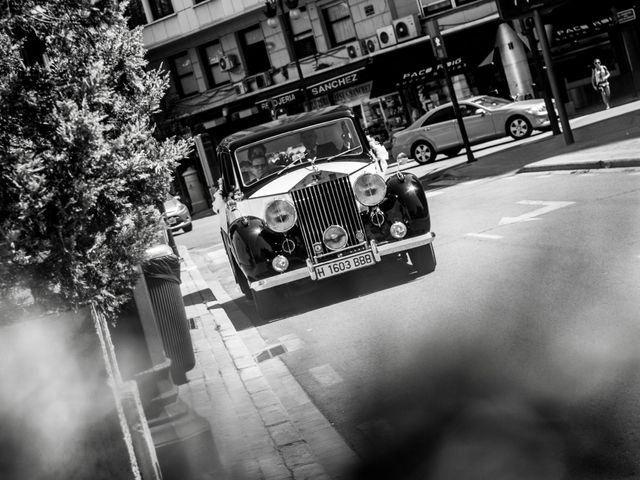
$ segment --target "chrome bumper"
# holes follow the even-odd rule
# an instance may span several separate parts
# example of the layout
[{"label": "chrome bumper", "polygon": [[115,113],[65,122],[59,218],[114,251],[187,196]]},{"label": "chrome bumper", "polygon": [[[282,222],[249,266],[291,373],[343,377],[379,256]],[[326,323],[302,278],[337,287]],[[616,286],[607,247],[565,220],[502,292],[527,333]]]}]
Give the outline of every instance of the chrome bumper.
[{"label": "chrome bumper", "polygon": [[[435,233],[429,232],[422,235],[405,239],[398,241],[379,245],[372,241],[371,246],[376,262],[380,262],[383,256],[399,253],[405,251],[432,243],[435,237]],[[279,286],[299,280],[313,278],[312,271],[308,268],[300,268],[295,270],[284,272],[278,275],[256,281],[249,284],[250,288],[255,291],[260,291]]]}]

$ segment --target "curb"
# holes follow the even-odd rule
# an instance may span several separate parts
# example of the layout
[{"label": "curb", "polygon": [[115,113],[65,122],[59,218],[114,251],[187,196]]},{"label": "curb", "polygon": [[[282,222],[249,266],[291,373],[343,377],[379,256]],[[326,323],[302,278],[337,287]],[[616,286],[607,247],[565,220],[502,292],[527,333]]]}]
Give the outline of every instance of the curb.
[{"label": "curb", "polygon": [[516,173],[542,172],[545,171],[572,170],[599,169],[619,168],[640,167],[640,159],[636,158],[620,158],[616,159],[595,161],[584,161],[555,163],[551,163],[546,160],[529,164],[519,169]]},{"label": "curb", "polygon": [[[190,280],[183,279],[182,290],[185,297],[196,295],[202,300],[186,307],[187,317],[197,325],[196,331],[192,330],[196,360],[196,369],[188,374],[189,382],[185,389],[185,400],[198,410],[209,410],[202,414],[211,420],[214,439],[219,444],[215,419],[214,406],[218,404],[220,389],[211,388],[215,382],[220,387],[220,378],[226,391],[231,398],[231,406],[237,415],[236,430],[242,430],[242,436],[235,441],[246,441],[247,445],[241,445],[244,449],[248,447],[255,458],[249,472],[245,472],[246,478],[258,478],[266,480],[295,479],[326,480],[330,479],[323,467],[317,462],[315,456],[295,425],[237,332],[231,321],[194,264],[186,247],[179,245],[178,249],[182,259],[181,270]],[[222,345],[230,359],[227,363],[211,356],[211,351],[216,352],[216,344],[219,353]],[[258,413],[250,420],[247,411]],[[250,423],[249,428],[245,430],[245,423]],[[241,399],[250,399],[250,404]],[[228,444],[229,438],[222,438]]]}]

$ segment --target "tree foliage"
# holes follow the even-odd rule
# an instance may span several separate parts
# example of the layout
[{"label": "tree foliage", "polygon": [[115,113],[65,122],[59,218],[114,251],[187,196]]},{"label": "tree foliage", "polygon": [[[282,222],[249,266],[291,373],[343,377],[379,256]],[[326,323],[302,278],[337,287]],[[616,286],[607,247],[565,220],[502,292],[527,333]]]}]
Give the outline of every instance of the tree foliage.
[{"label": "tree foliage", "polygon": [[173,138],[160,141],[154,138],[152,120],[168,86],[167,74],[147,68],[141,30],[129,30],[123,14],[125,6],[116,0],[10,0],[3,2],[0,26],[0,294],[5,297],[17,288],[28,288],[37,301],[79,305],[93,302],[112,313],[128,298],[145,250],[155,241],[161,225],[156,205],[166,195],[176,163],[190,152],[190,142]]}]

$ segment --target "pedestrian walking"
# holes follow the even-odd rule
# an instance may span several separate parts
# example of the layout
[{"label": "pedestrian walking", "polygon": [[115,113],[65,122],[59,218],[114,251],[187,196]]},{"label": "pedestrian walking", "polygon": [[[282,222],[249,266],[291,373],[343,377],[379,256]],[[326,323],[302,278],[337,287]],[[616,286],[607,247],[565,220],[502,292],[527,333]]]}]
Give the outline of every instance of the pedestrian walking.
[{"label": "pedestrian walking", "polygon": [[606,109],[610,109],[610,88],[609,81],[610,73],[606,66],[602,64],[599,59],[595,59],[592,74],[592,83],[594,90],[599,91],[601,95],[601,97]]}]

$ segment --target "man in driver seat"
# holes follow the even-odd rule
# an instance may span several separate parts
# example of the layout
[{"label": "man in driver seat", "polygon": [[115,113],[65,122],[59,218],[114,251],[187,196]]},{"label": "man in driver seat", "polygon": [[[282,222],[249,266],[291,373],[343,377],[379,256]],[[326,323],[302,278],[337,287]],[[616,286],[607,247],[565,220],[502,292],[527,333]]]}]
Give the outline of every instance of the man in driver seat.
[{"label": "man in driver seat", "polygon": [[315,130],[311,129],[312,130],[306,130],[301,133],[301,141],[305,148],[305,152],[304,154],[306,159],[323,158],[336,155],[340,153],[336,146],[331,142],[322,144],[318,144],[318,137]]},{"label": "man in driver seat", "polygon": [[246,183],[252,183],[260,179],[268,170],[268,164],[265,145],[259,144],[250,148],[248,155],[248,162],[243,162],[242,168],[243,172],[243,177]]}]

